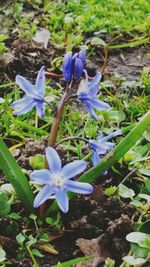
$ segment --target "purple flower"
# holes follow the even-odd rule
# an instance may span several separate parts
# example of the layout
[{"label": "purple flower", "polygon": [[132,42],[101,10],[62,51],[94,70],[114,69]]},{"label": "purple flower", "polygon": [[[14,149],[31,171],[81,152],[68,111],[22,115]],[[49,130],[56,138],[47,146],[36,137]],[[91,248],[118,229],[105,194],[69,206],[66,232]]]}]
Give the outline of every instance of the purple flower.
[{"label": "purple flower", "polygon": [[10,105],[12,106],[14,110],[13,114],[16,115],[20,115],[25,114],[28,112],[35,106],[39,117],[41,118],[44,117],[44,105],[43,101],[45,93],[45,82],[44,65],[40,70],[37,76],[36,80],[35,85],[31,84],[28,80],[23,77],[19,75],[16,76],[16,82],[19,87],[25,92],[25,96],[20,100],[14,102]]},{"label": "purple flower", "polygon": [[99,72],[97,72],[93,80],[89,82],[88,81],[88,76],[86,71],[85,70],[86,80],[82,80],[77,93],[78,97],[85,105],[87,109],[93,118],[97,121],[98,119],[95,113],[94,109],[101,110],[110,110],[110,105],[98,99],[97,98],[97,94],[99,90],[99,86],[98,84],[101,78],[101,73]]},{"label": "purple flower", "polygon": [[70,191],[76,193],[86,194],[90,194],[93,190],[93,188],[91,184],[74,181],[70,178],[74,177],[84,171],[87,165],[86,161],[81,160],[77,160],[68,164],[63,167],[62,166],[60,158],[56,150],[51,147],[47,147],[49,148],[46,148],[46,156],[49,168],[50,169],[37,170],[32,172],[31,177],[32,180],[44,185],[44,186],[41,190],[37,195],[34,201],[34,207],[36,208],[46,201],[46,200],[50,198],[55,197],[59,207],[64,213],[68,212],[69,207],[69,203],[67,195],[67,191]]},{"label": "purple flower", "polygon": [[67,81],[71,81],[73,79],[71,78],[80,79],[81,76],[84,68],[86,57],[86,51],[87,50],[83,49],[78,53],[75,53],[73,56],[71,51],[67,53],[64,57],[62,64],[62,68],[65,80]]},{"label": "purple flower", "polygon": [[104,155],[115,147],[114,143],[110,142],[107,141],[111,139],[114,137],[122,134],[122,132],[123,131],[119,130],[116,131],[112,133],[107,136],[103,137],[103,136],[100,130],[98,133],[98,139],[96,140],[89,140],[89,147],[93,149],[92,157],[92,161],[94,166],[100,162],[100,155]]}]

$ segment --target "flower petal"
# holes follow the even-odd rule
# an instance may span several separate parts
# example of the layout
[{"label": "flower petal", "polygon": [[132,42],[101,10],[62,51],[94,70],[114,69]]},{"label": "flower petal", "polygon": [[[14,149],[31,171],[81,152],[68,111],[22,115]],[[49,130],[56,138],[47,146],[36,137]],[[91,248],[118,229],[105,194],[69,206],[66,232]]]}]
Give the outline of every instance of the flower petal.
[{"label": "flower petal", "polygon": [[62,174],[65,179],[69,179],[76,176],[77,175],[84,171],[87,165],[87,163],[85,161],[81,160],[77,160],[68,164],[63,167],[61,172]]},{"label": "flower petal", "polygon": [[104,143],[100,140],[101,141],[94,140],[90,139],[92,140],[89,140],[89,147],[90,147],[95,150],[98,151],[99,154],[105,154],[107,150],[106,148],[105,141]]},{"label": "flower petal", "polygon": [[86,49],[82,49],[79,53],[79,57],[82,61],[84,67],[85,64],[86,58]]},{"label": "flower petal", "polygon": [[48,199],[50,198],[53,193],[53,191],[54,191],[52,186],[50,185],[46,185],[46,187],[45,185],[37,195],[34,200],[33,206],[35,207],[33,208],[37,208],[38,207]]},{"label": "flower petal", "polygon": [[103,137],[102,131],[99,130],[98,133],[98,139],[102,139]]},{"label": "flower petal", "polygon": [[97,122],[98,118],[92,106],[91,107],[91,102],[89,101],[83,101],[83,102],[86,106],[87,109],[92,117],[93,117]]},{"label": "flower petal", "polygon": [[36,110],[39,117],[39,118],[43,118],[44,116],[44,110],[45,112],[44,106],[45,106],[43,102],[44,101],[37,101],[36,104]]},{"label": "flower petal", "polygon": [[79,79],[80,79],[81,76],[83,71],[84,66],[82,60],[78,57],[76,57],[74,61],[74,74],[73,72],[74,78]]},{"label": "flower petal", "polygon": [[66,213],[68,212],[69,206],[69,202],[67,194],[65,190],[60,190],[55,193],[56,197],[56,202],[57,200],[58,205],[63,212]]},{"label": "flower petal", "polygon": [[45,69],[45,66],[42,66],[38,73],[35,84],[37,92],[43,97],[44,97],[45,93],[45,71],[44,73]]},{"label": "flower petal", "polygon": [[31,94],[33,93],[35,89],[34,85],[33,85],[25,78],[23,76],[17,75],[15,79],[16,82],[19,87],[27,94]]},{"label": "flower petal", "polygon": [[34,101],[32,100],[34,99],[29,96],[24,96],[22,99],[15,101],[10,105],[14,108],[20,109],[21,108],[22,108],[28,104],[28,103]]},{"label": "flower petal", "polygon": [[71,51],[67,53],[64,57],[62,64],[62,68],[65,80],[67,81],[71,81],[72,75],[72,53]]},{"label": "flower petal", "polygon": [[11,106],[15,109],[13,113],[15,115],[19,115],[26,114],[28,112],[35,106],[36,102],[34,101],[35,100],[29,97],[24,97],[23,99],[16,101],[14,103],[13,102]]},{"label": "flower petal", "polygon": [[51,174],[49,170],[45,169],[41,170],[36,170],[32,172],[30,176],[31,180],[35,181],[41,184],[45,184],[50,183],[51,179]]},{"label": "flower petal", "polygon": [[102,73],[101,72],[97,72],[95,76],[91,82],[90,80],[89,86],[91,87],[96,84],[98,84],[101,79],[102,75]]},{"label": "flower petal", "polygon": [[100,162],[100,158],[98,153],[94,150],[93,149],[92,158],[92,162],[94,166],[98,164]]},{"label": "flower petal", "polygon": [[114,137],[119,136],[117,135],[122,135],[122,130],[120,129],[104,137],[103,138],[104,141],[106,141],[113,138]]},{"label": "flower petal", "polygon": [[88,91],[89,95],[90,100],[92,98],[90,97],[95,97],[96,96],[98,92],[100,87],[99,86],[99,85],[95,83],[96,84],[94,84],[91,86],[89,86],[89,93]]},{"label": "flower petal", "polygon": [[51,147],[47,147],[46,150],[46,156],[50,170],[52,171],[50,172],[60,172],[61,170],[61,161],[59,156],[55,149]]},{"label": "flower petal", "polygon": [[91,184],[85,183],[74,181],[69,180],[68,182],[67,180],[66,184],[65,182],[66,190],[69,191],[76,193],[84,194],[88,194],[92,193],[93,190],[93,186]]},{"label": "flower petal", "polygon": [[93,107],[94,108],[100,110],[109,110],[112,108],[109,106],[110,105],[98,99],[93,99],[91,98],[90,102]]}]

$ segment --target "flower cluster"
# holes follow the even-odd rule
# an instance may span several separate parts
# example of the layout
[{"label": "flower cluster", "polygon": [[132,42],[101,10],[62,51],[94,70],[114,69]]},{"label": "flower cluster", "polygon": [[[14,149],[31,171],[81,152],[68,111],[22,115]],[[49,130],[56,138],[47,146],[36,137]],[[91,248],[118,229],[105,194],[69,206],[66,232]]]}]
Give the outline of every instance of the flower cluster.
[{"label": "flower cluster", "polygon": [[93,150],[92,155],[92,159],[93,165],[97,165],[100,161],[100,156],[105,154],[114,148],[114,143],[110,142],[107,142],[111,139],[117,136],[122,134],[122,132],[120,129],[112,133],[107,136],[103,137],[103,136],[101,131],[98,132],[98,136],[97,140],[92,140],[94,139],[89,140],[89,147]]},{"label": "flower cluster", "polygon": [[[61,210],[66,213],[69,208],[69,203],[67,193],[69,191],[76,193],[89,194],[94,190],[91,184],[71,180],[85,170],[87,163],[82,160],[77,160],[62,167],[61,161],[59,156],[55,149],[49,146],[46,150],[46,157],[49,169],[36,170],[31,173],[31,179],[35,182],[44,185],[35,198],[34,203],[34,208],[38,207],[47,200],[51,198],[55,198]],[[99,84],[102,74],[98,71],[92,81],[88,81],[88,75],[85,69],[86,52],[83,48],[80,52],[73,55],[71,51],[66,54],[62,63],[62,69],[65,81],[66,81],[66,91],[71,90],[71,86],[75,81],[79,80],[84,72],[85,78],[80,81],[79,87],[75,95],[85,106],[94,120],[98,120],[95,110],[110,110],[110,105],[102,101],[98,98]],[[25,92],[25,96],[21,99],[12,103],[12,107],[14,110],[14,115],[21,115],[27,113],[35,106],[37,114],[40,118],[44,118],[45,90],[45,80],[44,65],[39,71],[34,85],[23,77],[18,75],[16,77],[16,84]],[[93,166],[100,162],[100,155],[104,155],[109,151],[114,148],[114,144],[108,140],[122,133],[118,130],[110,135],[103,137],[101,132],[99,131],[97,140],[89,140],[89,147],[93,150],[92,157]],[[62,114],[56,114],[56,126],[58,123],[58,117],[60,118]],[[74,95],[72,92],[69,92],[69,97]],[[61,107],[58,112],[64,112]],[[56,138],[58,130],[54,133]],[[54,129],[60,127],[51,127]]]}]

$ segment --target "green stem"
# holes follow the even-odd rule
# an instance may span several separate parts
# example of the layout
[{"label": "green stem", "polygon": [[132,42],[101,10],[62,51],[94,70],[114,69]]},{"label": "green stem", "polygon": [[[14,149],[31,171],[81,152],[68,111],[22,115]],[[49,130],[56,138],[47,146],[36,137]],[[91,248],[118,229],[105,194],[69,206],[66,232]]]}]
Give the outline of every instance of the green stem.
[{"label": "green stem", "polygon": [[126,43],[115,45],[108,45],[108,48],[111,49],[118,49],[122,48],[131,47],[137,46],[145,43],[149,43],[150,41],[149,37],[146,38],[137,40]]},{"label": "green stem", "polygon": [[0,85],[0,89],[7,87],[8,87],[12,86],[16,84],[16,82],[11,82],[6,84]]},{"label": "green stem", "polygon": [[[143,133],[150,125],[150,111],[148,111],[131,131],[116,147],[113,151],[112,151],[106,156],[103,159],[100,163],[93,167],[82,175],[78,181],[83,182],[87,182],[91,183],[92,182],[98,178],[101,179],[101,175],[112,166],[121,159],[128,150],[132,148],[132,147],[141,137]],[[57,208],[55,201],[48,210],[47,209],[46,216],[47,216],[51,213],[57,211],[58,207]],[[73,193],[69,193],[69,197],[73,199],[74,194]]]},{"label": "green stem", "polygon": [[72,136],[72,137],[65,138],[60,141],[61,142],[56,143],[55,148],[59,145],[63,143],[64,142],[74,140],[80,140],[86,142],[84,143],[89,143],[89,140],[81,137],[76,136]]},{"label": "green stem", "polygon": [[26,246],[28,252],[31,258],[34,265],[32,266],[35,267],[39,267],[39,266],[31,250],[29,246]]}]

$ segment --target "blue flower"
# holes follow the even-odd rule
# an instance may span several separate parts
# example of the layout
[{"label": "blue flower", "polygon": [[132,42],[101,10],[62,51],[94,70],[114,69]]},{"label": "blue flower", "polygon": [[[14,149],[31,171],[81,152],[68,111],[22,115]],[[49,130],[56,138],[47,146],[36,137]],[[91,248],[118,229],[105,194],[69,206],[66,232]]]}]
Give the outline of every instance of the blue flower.
[{"label": "blue flower", "polygon": [[103,136],[100,130],[98,133],[98,139],[96,140],[89,140],[89,147],[93,149],[92,155],[92,159],[93,165],[97,165],[100,161],[100,155],[104,155],[115,147],[114,143],[110,142],[107,141],[111,139],[114,137],[122,134],[122,131],[120,130],[118,130],[112,133],[107,136],[103,137]]},{"label": "blue flower", "polygon": [[25,114],[28,112],[35,106],[39,117],[41,118],[44,117],[44,103],[43,101],[45,93],[45,82],[44,65],[40,70],[37,76],[36,80],[35,85],[32,84],[27,80],[23,77],[19,75],[16,76],[16,84],[25,92],[25,96],[20,100],[13,102],[12,105],[11,105],[14,110],[13,114],[16,115],[20,115]]},{"label": "blue flower", "polygon": [[97,98],[97,94],[99,90],[99,86],[98,84],[101,78],[101,73],[99,72],[97,72],[93,80],[89,82],[88,81],[88,76],[86,71],[85,70],[86,79],[84,80],[82,80],[77,93],[78,97],[85,105],[87,109],[93,118],[97,121],[98,119],[95,113],[94,109],[101,110],[110,110],[110,105],[98,99]]},{"label": "blue flower", "polygon": [[44,186],[35,198],[34,203],[34,207],[36,208],[46,201],[47,199],[55,197],[59,207],[64,213],[68,212],[69,207],[69,203],[67,195],[67,191],[70,191],[76,193],[86,194],[90,194],[93,190],[93,188],[91,184],[74,181],[70,178],[74,177],[84,171],[87,165],[86,161],[81,160],[77,160],[68,164],[63,167],[62,166],[60,158],[56,150],[51,147],[47,147],[49,148],[46,148],[46,156],[49,168],[50,169],[37,170],[32,172],[31,177],[32,180],[44,185]]},{"label": "blue flower", "polygon": [[75,53],[73,56],[71,51],[67,53],[64,57],[62,64],[62,68],[65,80],[67,81],[71,81],[73,79],[71,78],[80,79],[81,76],[84,68],[86,57],[86,51],[87,50],[83,49],[78,53]]}]

